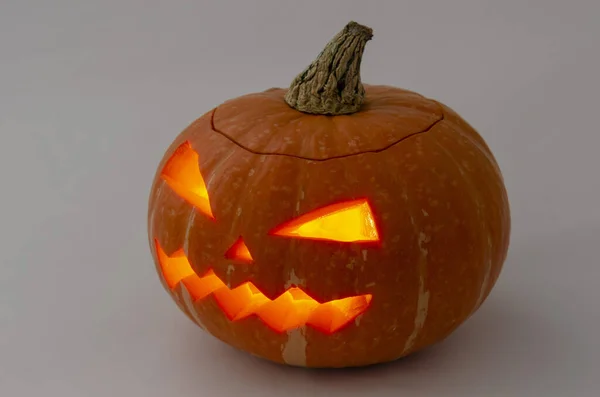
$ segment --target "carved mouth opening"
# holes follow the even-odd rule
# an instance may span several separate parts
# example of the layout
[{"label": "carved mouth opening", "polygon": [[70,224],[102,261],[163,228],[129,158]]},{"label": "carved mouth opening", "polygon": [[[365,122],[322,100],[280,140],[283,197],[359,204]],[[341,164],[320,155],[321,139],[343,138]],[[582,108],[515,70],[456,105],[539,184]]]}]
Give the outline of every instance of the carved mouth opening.
[{"label": "carved mouth opening", "polygon": [[164,252],[157,240],[155,240],[156,253],[162,274],[168,286],[172,291],[180,282],[186,288],[194,301],[202,300],[212,294],[215,300],[225,315],[232,321],[238,321],[251,316],[256,316],[272,329],[277,332],[283,332],[306,325],[311,326],[326,334],[331,334],[341,329],[367,310],[372,300],[372,295],[368,294],[323,302],[318,302],[302,289],[297,287],[290,288],[274,299],[267,298],[251,281],[230,289],[211,269],[202,276],[195,274],[182,248],[169,256]]}]

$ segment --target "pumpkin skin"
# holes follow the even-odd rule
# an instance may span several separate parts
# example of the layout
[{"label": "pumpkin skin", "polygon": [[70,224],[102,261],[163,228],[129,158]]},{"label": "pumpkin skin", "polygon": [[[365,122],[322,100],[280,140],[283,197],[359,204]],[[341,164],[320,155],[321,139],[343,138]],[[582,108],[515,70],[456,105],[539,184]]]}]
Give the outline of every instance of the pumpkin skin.
[{"label": "pumpkin skin", "polygon": [[[449,107],[411,92],[391,87],[366,85],[365,106],[360,112],[347,116],[308,115],[287,107],[283,99],[286,89],[274,89],[233,99],[203,115],[180,134],[166,152],[154,180],[149,205],[149,235],[157,271],[167,291],[191,320],[219,339],[235,347],[279,363],[315,367],[359,366],[394,360],[444,339],[473,313],[488,296],[497,279],[508,250],[510,225],[508,200],[499,168],[483,138]],[[373,296],[370,308],[347,327],[329,335],[307,326],[278,334],[256,317],[230,322],[212,296],[192,303],[181,283],[171,290],[164,281],[155,251],[155,239],[168,255],[183,247],[196,274],[205,274],[210,268],[233,288],[251,280],[268,298],[281,295],[290,284],[304,287],[318,302],[369,293]],[[380,244],[340,243],[270,236],[268,231],[290,219],[333,202],[356,199],[367,196],[372,206],[381,239]],[[199,167],[205,179],[215,219],[202,215],[160,179],[160,171],[181,144],[187,141],[199,155]],[[231,263],[223,254],[242,235],[255,261],[252,265]]]},{"label": "pumpkin skin", "polygon": [[[361,366],[396,360],[445,339],[483,304],[497,280],[508,251],[510,230],[509,202],[498,164],[482,137],[450,107],[416,93],[395,87],[364,85],[364,103],[356,113],[335,116],[302,112],[290,107],[284,98],[288,89],[276,88],[231,99],[204,114],[180,133],[166,151],[156,171],[149,198],[148,227],[149,242],[159,278],[172,299],[194,323],[225,343],[252,354],[282,364],[311,367],[338,367]],[[249,282],[267,298],[273,300],[297,286],[319,302],[369,295],[369,305],[356,317],[331,333],[307,324],[284,330],[275,330],[256,314],[232,320],[214,292],[196,300],[184,281],[174,282],[164,275],[164,258],[184,253],[196,278],[212,272],[232,291]],[[275,235],[273,231],[287,222],[331,204],[367,199],[377,231],[377,241],[343,242]],[[197,155],[197,166],[206,187],[211,214],[192,203],[165,181],[163,170],[185,145]],[[244,262],[226,255],[242,238],[252,260]]]}]

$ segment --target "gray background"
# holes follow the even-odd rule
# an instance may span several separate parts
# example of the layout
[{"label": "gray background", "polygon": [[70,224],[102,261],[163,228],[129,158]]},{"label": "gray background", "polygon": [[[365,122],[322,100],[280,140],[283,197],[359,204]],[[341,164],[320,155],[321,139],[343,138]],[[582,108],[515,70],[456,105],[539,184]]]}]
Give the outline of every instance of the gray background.
[{"label": "gray background", "polygon": [[[0,0],[0,344],[0,395],[5,396],[287,396],[600,396],[600,304],[598,249],[600,241],[600,133],[597,120],[600,112],[600,4],[599,0],[407,1],[282,1]],[[393,364],[369,369],[316,372],[276,366],[235,351],[203,333],[180,312],[162,288],[151,262],[146,233],[147,196],[156,165],[174,136],[198,116],[228,98],[276,86],[284,86],[314,58],[328,40],[352,18],[373,28],[376,36],[367,46],[362,73],[365,82],[406,87],[449,104],[478,129],[495,153],[503,171],[512,206],[513,228],[511,251],[497,286],[481,310],[443,344]]]}]

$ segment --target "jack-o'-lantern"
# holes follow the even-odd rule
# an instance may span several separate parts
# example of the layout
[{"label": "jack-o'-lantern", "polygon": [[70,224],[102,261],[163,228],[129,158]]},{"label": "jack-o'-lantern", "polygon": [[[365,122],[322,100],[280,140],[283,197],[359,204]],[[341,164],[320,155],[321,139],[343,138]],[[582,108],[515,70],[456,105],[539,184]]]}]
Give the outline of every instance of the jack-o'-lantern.
[{"label": "jack-o'-lantern", "polygon": [[269,360],[296,366],[321,367],[361,366],[394,360],[443,340],[480,307],[496,282],[508,251],[510,223],[508,200],[499,167],[484,139],[452,109],[434,100],[397,87],[362,85],[360,77],[360,62],[366,42],[372,38],[372,30],[352,21],[332,39],[316,60],[294,79],[289,89],[272,89],[232,99],[207,112],[178,135],[161,160],[151,189],[148,218],[149,240],[160,280],[177,305],[197,325],[229,345]]}]

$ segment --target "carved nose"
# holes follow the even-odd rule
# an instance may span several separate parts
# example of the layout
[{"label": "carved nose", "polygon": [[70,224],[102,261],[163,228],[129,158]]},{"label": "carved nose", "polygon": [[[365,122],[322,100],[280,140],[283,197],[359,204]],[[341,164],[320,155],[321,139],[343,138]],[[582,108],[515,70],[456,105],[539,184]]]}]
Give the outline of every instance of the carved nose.
[{"label": "carved nose", "polygon": [[224,256],[228,259],[242,262],[249,263],[254,262],[251,254],[242,237],[240,236],[227,251]]}]

